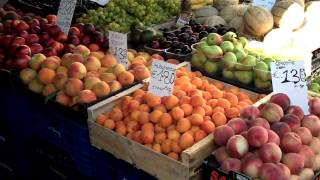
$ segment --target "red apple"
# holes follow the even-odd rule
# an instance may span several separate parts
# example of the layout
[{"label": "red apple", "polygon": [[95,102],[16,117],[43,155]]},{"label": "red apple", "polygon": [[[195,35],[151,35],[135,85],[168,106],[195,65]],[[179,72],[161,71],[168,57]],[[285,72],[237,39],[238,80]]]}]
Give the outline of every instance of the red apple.
[{"label": "red apple", "polygon": [[15,50],[15,56],[18,58],[24,57],[24,55],[32,56],[31,55],[31,50],[29,46],[25,45],[22,45],[18,46]]},{"label": "red apple", "polygon": [[25,45],[25,39],[21,37],[17,36],[16,36],[13,41],[12,44],[13,45],[19,46],[20,45]]}]

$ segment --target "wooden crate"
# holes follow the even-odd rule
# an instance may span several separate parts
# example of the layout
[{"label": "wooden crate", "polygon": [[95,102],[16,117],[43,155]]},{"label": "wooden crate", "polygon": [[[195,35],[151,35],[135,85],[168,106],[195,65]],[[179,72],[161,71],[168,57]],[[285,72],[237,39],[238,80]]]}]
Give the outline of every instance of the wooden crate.
[{"label": "wooden crate", "polygon": [[[123,136],[118,135],[117,133],[102,126],[96,123],[95,120],[98,115],[104,112],[111,111],[117,101],[124,96],[129,95],[138,89],[143,87],[143,84],[139,84],[119,94],[88,108],[88,121],[90,141],[93,146],[111,153],[116,157],[125,161],[131,164],[137,168],[143,170],[159,179],[171,180],[184,179],[201,179],[201,167],[202,161],[210,155],[214,151],[215,147],[213,140],[213,134],[208,135],[207,137],[182,152],[181,157],[182,162],[173,159],[165,155],[156,152],[146,147]],[[241,90],[248,93],[253,98],[257,98],[258,94],[245,90]],[[225,84],[226,88],[231,85]],[[211,81],[216,81],[211,79],[207,78]]]}]

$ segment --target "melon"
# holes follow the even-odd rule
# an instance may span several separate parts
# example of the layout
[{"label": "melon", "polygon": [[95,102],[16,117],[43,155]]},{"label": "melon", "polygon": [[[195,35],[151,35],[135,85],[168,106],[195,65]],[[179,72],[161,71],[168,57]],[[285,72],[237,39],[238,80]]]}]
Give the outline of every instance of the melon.
[{"label": "melon", "polygon": [[291,0],[284,0],[276,3],[273,7],[271,11],[274,19],[274,23],[276,27],[284,28],[286,29],[293,30],[298,28],[303,24],[304,20],[304,8],[303,8],[297,3]]},{"label": "melon", "polygon": [[[297,3],[302,7],[305,7],[305,3],[304,0],[290,0]],[[282,0],[276,0],[275,4],[280,1],[284,1]]]},{"label": "melon", "polygon": [[237,17],[233,18],[229,23],[229,26],[236,29],[237,31],[241,29],[243,24],[243,17]]},{"label": "melon", "polygon": [[226,7],[230,5],[235,5],[239,4],[239,0],[215,0],[214,2],[214,6],[219,10],[221,10]]},{"label": "melon", "polygon": [[208,17],[204,23],[205,24],[206,24],[211,27],[216,26],[214,25],[218,25],[220,24],[225,25],[227,24],[225,20],[221,17],[219,16],[214,16],[216,15]]},{"label": "melon", "polygon": [[219,13],[217,9],[213,7],[207,6],[205,7],[204,7],[200,9],[194,11],[194,14],[196,18],[199,17],[206,17],[214,15],[218,15]]},{"label": "melon", "polygon": [[273,28],[274,20],[273,22],[273,17],[269,10],[266,9],[262,7],[254,6],[252,6],[248,8],[248,9],[245,13],[243,18],[245,31],[252,35],[259,37],[263,36]]}]

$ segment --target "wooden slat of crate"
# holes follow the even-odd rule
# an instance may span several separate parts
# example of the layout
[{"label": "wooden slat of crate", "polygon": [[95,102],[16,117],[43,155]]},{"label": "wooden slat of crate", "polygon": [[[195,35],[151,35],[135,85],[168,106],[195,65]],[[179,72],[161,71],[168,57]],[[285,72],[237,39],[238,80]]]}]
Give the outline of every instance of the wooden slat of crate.
[{"label": "wooden slat of crate", "polygon": [[[215,148],[213,141],[213,135],[211,134],[191,147],[181,153],[182,162],[177,161],[167,156],[152,150],[123,136],[118,135],[117,133],[102,126],[94,122],[97,116],[98,115],[104,112],[111,111],[117,100],[121,99],[124,96],[129,95],[139,88],[143,87],[143,84],[139,84],[115,96],[90,107],[88,110],[88,124],[91,144],[100,149],[106,150],[118,158],[124,160],[138,168],[160,179],[170,180],[171,179],[201,179],[201,170],[199,169],[203,160],[213,152]],[[253,98],[257,98],[258,94],[242,89],[240,90],[248,93]],[[233,86],[222,82],[226,87]],[[208,78],[209,81],[214,82],[215,80]]]}]

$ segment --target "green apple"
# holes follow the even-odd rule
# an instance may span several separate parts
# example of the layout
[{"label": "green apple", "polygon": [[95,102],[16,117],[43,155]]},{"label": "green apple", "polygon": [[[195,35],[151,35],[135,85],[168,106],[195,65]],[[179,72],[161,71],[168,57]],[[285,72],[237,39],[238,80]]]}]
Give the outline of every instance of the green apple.
[{"label": "green apple", "polygon": [[239,36],[238,41],[242,43],[242,47],[245,48],[246,48],[246,47],[248,43],[248,41],[246,37],[240,37]]},{"label": "green apple", "polygon": [[234,46],[232,42],[230,41],[223,41],[220,46],[224,53],[228,52],[232,52],[234,48]]},{"label": "green apple", "polygon": [[239,61],[246,57],[247,55],[247,53],[242,49],[235,48],[233,52],[234,52],[237,58],[237,61]]},{"label": "green apple", "polygon": [[223,79],[224,78],[233,80],[235,78],[233,72],[234,71],[231,71],[224,69],[222,72]]},{"label": "green apple", "polygon": [[225,41],[232,41],[233,42],[237,37],[237,35],[233,32],[230,31],[226,33],[222,36],[222,39]]},{"label": "green apple", "polygon": [[311,91],[319,93],[320,91],[320,85],[317,83],[311,83],[311,86],[310,84],[309,88]]},{"label": "green apple", "polygon": [[257,62],[257,63],[255,67],[255,76],[260,79],[264,81],[268,81],[268,77],[270,74],[270,72],[268,66],[265,62],[261,61]]},{"label": "green apple", "polygon": [[210,74],[214,74],[218,72],[219,68],[219,64],[214,62],[208,61],[206,61],[204,65],[204,68],[205,72],[209,74],[210,76]]},{"label": "green apple", "polygon": [[264,81],[258,78],[255,78],[254,81],[255,86],[260,89],[267,89],[271,88],[272,85],[270,81]]},{"label": "green apple", "polygon": [[222,50],[219,46],[215,45],[211,46],[205,46],[202,48],[202,52],[205,54],[208,59],[211,59],[216,58],[223,55],[223,51]]},{"label": "green apple", "polygon": [[228,53],[224,54],[223,59],[223,63],[225,68],[229,70],[232,70],[236,63],[237,63],[237,59],[236,55],[232,52],[226,52]]},{"label": "green apple", "polygon": [[253,72],[251,71],[234,71],[234,75],[237,80],[238,81],[243,84],[250,84],[252,82],[253,78]]},{"label": "green apple", "polygon": [[192,55],[191,64],[193,66],[197,68],[202,68],[204,64],[207,60],[206,56],[203,53],[199,51],[197,52],[196,53]]},{"label": "green apple", "polygon": [[222,39],[221,35],[220,35],[216,33],[210,33],[209,35],[208,33],[207,40],[208,45],[220,45],[222,41]]}]

